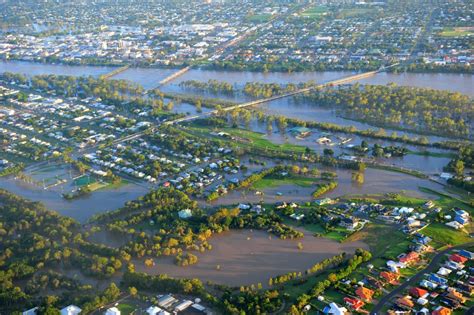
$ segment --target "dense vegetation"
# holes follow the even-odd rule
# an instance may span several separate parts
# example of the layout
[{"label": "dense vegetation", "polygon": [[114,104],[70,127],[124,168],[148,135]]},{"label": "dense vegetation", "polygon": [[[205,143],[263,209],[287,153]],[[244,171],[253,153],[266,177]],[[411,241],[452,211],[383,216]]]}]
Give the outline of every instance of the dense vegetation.
[{"label": "dense vegetation", "polygon": [[457,93],[427,89],[406,87],[399,87],[392,84],[385,86],[376,86],[356,84],[352,86],[325,90],[316,92],[304,97],[321,106],[337,107],[343,116],[353,119],[365,121],[375,125],[395,128],[412,130],[423,133],[427,133],[451,137],[461,137],[468,138],[472,136],[470,129],[474,120],[474,102],[467,96]]}]

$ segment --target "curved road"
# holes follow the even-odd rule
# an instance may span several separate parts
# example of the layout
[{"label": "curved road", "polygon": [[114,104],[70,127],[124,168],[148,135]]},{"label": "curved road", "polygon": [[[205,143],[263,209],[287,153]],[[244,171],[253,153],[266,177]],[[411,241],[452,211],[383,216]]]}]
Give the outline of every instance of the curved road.
[{"label": "curved road", "polygon": [[420,271],[405,282],[383,297],[369,314],[374,315],[378,314],[383,307],[394,297],[405,290],[408,287],[415,285],[423,278],[424,274],[432,272],[439,267],[439,264],[443,258],[445,254],[455,249],[461,249],[467,247],[474,246],[474,242],[467,243],[451,247],[444,250],[435,255],[435,256],[425,269]]}]

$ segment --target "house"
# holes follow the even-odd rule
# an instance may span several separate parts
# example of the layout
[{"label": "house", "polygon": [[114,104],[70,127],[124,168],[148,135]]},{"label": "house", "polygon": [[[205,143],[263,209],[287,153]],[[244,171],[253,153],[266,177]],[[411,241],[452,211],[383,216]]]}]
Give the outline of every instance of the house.
[{"label": "house", "polygon": [[458,292],[456,289],[452,288],[448,288],[448,292],[446,295],[446,297],[453,300],[457,300],[459,302],[463,304],[466,302],[466,298],[461,294],[463,293]]},{"label": "house", "polygon": [[303,127],[296,127],[289,129],[289,131],[292,135],[300,137],[307,137],[311,134],[311,130],[309,128]]},{"label": "house", "polygon": [[436,289],[439,286],[435,283],[427,280],[423,280],[420,282],[420,286],[423,286],[421,287],[426,288],[432,290]]},{"label": "house", "polygon": [[119,309],[115,307],[113,307],[106,310],[105,315],[121,315],[121,313]]},{"label": "house", "polygon": [[304,214],[298,214],[294,213],[290,215],[290,218],[294,219],[294,220],[298,221],[302,220],[305,216]]},{"label": "house", "polygon": [[336,303],[333,302],[331,303],[323,309],[323,313],[325,314],[338,315],[344,315],[349,314],[347,308],[338,306]]},{"label": "house", "polygon": [[437,274],[441,276],[447,276],[453,271],[449,269],[444,267],[442,267],[438,270]]},{"label": "house", "polygon": [[427,299],[423,298],[418,298],[416,301],[416,303],[423,306],[429,303],[429,301]]},{"label": "house", "polygon": [[418,235],[420,236],[417,236],[415,240],[417,241],[415,242],[425,245],[429,244],[429,241],[430,243],[432,239],[428,237],[423,235]]},{"label": "house", "polygon": [[158,297],[158,304],[160,307],[167,308],[179,301],[171,295],[167,294],[169,295],[165,295]]},{"label": "house", "polygon": [[150,306],[146,311],[147,314],[150,315],[170,315],[170,313],[156,306]]},{"label": "house", "polygon": [[412,309],[414,307],[414,303],[409,296],[405,296],[396,300],[396,303],[399,307]]},{"label": "house", "polygon": [[344,300],[347,306],[352,309],[356,311],[363,307],[366,304],[362,301],[354,298],[346,297],[344,297]]},{"label": "house", "polygon": [[382,278],[386,280],[385,281],[389,283],[394,285],[398,284],[399,274],[391,272],[386,271],[382,271],[380,274],[381,279]]},{"label": "house", "polygon": [[398,262],[392,261],[394,260],[390,260],[386,262],[387,267],[391,270],[389,271],[395,272],[393,273],[398,273],[400,268],[405,268],[406,266],[405,264]]},{"label": "house", "polygon": [[446,285],[448,281],[446,279],[439,276],[435,274],[431,274],[428,279],[429,281],[442,285]]},{"label": "house", "polygon": [[361,300],[367,302],[371,302],[374,294],[374,291],[363,286],[359,286],[356,290],[355,293]]},{"label": "house", "polygon": [[474,253],[471,252],[463,249],[459,251],[458,255],[459,255],[466,258],[471,260],[474,259]]},{"label": "house", "polygon": [[417,253],[413,251],[411,252],[410,252],[399,259],[400,263],[402,263],[406,265],[409,265],[414,264],[418,262],[420,258],[418,253]]},{"label": "house", "polygon": [[182,219],[187,219],[191,217],[192,217],[192,211],[189,209],[184,209],[178,212],[178,214],[179,218]]},{"label": "house", "polygon": [[457,286],[460,290],[464,292],[470,296],[472,296],[474,293],[474,286],[466,283],[460,282],[459,283],[458,281]]},{"label": "house", "polygon": [[416,298],[423,298],[429,295],[428,291],[417,287],[414,287],[409,290],[410,295],[411,295]]},{"label": "house", "polygon": [[456,215],[454,219],[457,222],[462,225],[467,225],[465,224],[469,223],[469,219],[467,216],[467,218],[462,216]]},{"label": "house", "polygon": [[458,254],[452,254],[449,258],[449,260],[457,263],[465,264],[468,260],[469,259]]},{"label": "house", "polygon": [[322,198],[324,199],[319,199],[314,201],[315,204],[320,206],[325,205],[332,204],[335,202],[330,198]]},{"label": "house", "polygon": [[60,310],[60,314],[63,315],[77,315],[82,311],[78,306],[72,305],[70,305]]},{"label": "house", "polygon": [[358,220],[354,218],[345,218],[345,217],[341,219],[340,226],[345,228],[349,230],[353,230],[357,227],[358,223]]},{"label": "house", "polygon": [[451,315],[452,313],[451,309],[441,306],[439,306],[430,314],[435,315]]},{"label": "house", "polygon": [[38,311],[39,307],[34,307],[34,308],[27,310],[23,312],[22,311],[22,315],[36,315],[37,313],[37,309]]},{"label": "house", "polygon": [[193,302],[189,300],[185,300],[179,303],[179,304],[175,306],[174,311],[178,313],[179,312],[181,312],[185,310],[193,304]]},{"label": "house", "polygon": [[315,141],[319,144],[329,144],[333,141],[329,138],[325,137],[320,137],[322,138],[319,138]]}]

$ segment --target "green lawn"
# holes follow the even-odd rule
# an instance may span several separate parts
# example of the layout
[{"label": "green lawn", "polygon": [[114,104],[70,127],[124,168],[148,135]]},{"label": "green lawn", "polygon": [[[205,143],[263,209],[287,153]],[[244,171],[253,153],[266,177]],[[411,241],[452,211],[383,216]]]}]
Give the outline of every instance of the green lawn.
[{"label": "green lawn", "polygon": [[260,23],[264,23],[270,21],[270,20],[272,17],[272,15],[270,14],[256,14],[254,15],[249,16],[245,19],[249,22]]},{"label": "green lawn", "polygon": [[270,177],[261,179],[253,183],[252,188],[259,190],[262,190],[267,188],[271,188],[278,187],[284,185],[294,185],[307,188],[314,186],[317,180],[313,178],[309,178],[297,176],[290,176],[292,177],[278,178]]},{"label": "green lawn", "polygon": [[429,226],[422,230],[423,234],[432,238],[435,243],[440,247],[448,244],[453,245],[462,244],[471,241],[471,238],[467,234],[463,232],[449,227],[441,223],[433,223],[429,225]]},{"label": "green lawn", "polygon": [[348,237],[347,241],[353,241],[360,240],[367,243],[374,258],[389,256],[390,257],[394,256],[395,257],[402,253],[406,252],[410,243],[407,239],[406,235],[395,227],[390,225],[370,223],[363,230],[355,233]]},{"label": "green lawn", "polygon": [[347,18],[348,17],[352,17],[356,16],[363,15],[370,13],[374,11],[374,9],[370,8],[353,8],[349,9],[342,9],[340,12],[340,16],[343,17]]},{"label": "green lawn", "polygon": [[[420,191],[438,196],[437,200],[434,200],[436,205],[446,210],[449,210],[456,207],[463,209],[467,211],[472,215],[474,215],[474,208],[467,203],[472,202],[472,198],[466,194],[462,196],[464,197],[459,199],[451,197],[451,196],[441,192],[424,187],[419,187]],[[463,191],[458,191],[457,189],[452,192],[462,194],[465,192]]]},{"label": "green lawn", "polygon": [[[201,134],[207,137],[213,131],[223,131],[238,139],[235,140],[227,139],[228,141],[238,142],[240,146],[254,148],[262,150],[267,150],[284,152],[289,153],[304,153],[306,149],[304,146],[296,145],[288,143],[280,144],[276,144],[272,142],[265,138],[266,136],[265,134],[243,129],[233,128],[219,128],[215,130],[201,126],[196,125],[192,125],[188,128],[192,134]],[[219,137],[219,139],[226,141],[227,140],[224,138]]]},{"label": "green lawn", "polygon": [[129,304],[123,303],[122,303],[117,306],[121,313],[121,315],[126,315],[131,314],[134,310],[135,312],[135,307]]},{"label": "green lawn", "polygon": [[315,7],[308,9],[301,13],[301,16],[307,18],[318,18],[325,14],[327,12],[327,8],[323,6],[318,6],[316,7]]},{"label": "green lawn", "polygon": [[440,36],[447,37],[459,37],[470,36],[474,36],[474,28],[462,27],[457,27],[453,28],[451,27],[447,27],[442,30],[439,34]]},{"label": "green lawn", "polygon": [[261,149],[267,149],[281,151],[289,151],[301,153],[305,152],[305,147],[288,143],[282,144],[281,145],[272,143],[272,142],[265,138],[267,136],[264,134],[242,129],[232,128],[224,128],[224,131],[236,137],[243,138],[241,139],[247,140],[253,145]]},{"label": "green lawn", "polygon": [[74,185],[81,187],[84,186],[95,183],[96,181],[96,179],[94,177],[85,175],[83,175],[75,179],[74,180]]}]

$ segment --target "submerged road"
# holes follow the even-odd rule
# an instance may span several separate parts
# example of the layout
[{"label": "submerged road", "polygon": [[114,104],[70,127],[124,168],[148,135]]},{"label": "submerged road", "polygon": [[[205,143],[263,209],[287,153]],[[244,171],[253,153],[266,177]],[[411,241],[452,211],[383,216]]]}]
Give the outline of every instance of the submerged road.
[{"label": "submerged road", "polygon": [[446,254],[452,251],[452,250],[466,248],[472,246],[474,246],[474,242],[471,242],[459,245],[448,248],[436,254],[427,267],[420,271],[409,279],[409,280],[403,283],[388,294],[383,297],[373,309],[370,314],[373,315],[377,315],[388,302],[393,298],[402,292],[409,287],[416,286],[418,282],[422,280],[423,276],[427,273],[430,273],[439,268],[439,264]]}]

